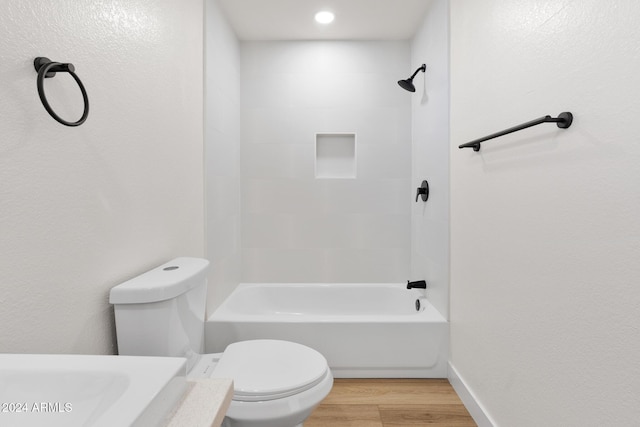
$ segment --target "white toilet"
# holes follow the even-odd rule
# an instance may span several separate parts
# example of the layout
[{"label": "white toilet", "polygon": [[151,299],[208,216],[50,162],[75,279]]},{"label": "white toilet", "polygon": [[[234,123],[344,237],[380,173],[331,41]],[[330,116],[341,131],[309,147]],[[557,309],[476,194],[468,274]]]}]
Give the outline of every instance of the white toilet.
[{"label": "white toilet", "polygon": [[109,303],[114,304],[119,355],[187,357],[188,377],[232,378],[234,382],[234,396],[223,423],[223,427],[299,427],[330,391],[333,383],[333,378],[325,358],[315,350],[297,343],[275,340],[255,340],[233,343],[221,354],[203,354],[207,274],[209,261],[197,258],[178,258],[111,289]]}]

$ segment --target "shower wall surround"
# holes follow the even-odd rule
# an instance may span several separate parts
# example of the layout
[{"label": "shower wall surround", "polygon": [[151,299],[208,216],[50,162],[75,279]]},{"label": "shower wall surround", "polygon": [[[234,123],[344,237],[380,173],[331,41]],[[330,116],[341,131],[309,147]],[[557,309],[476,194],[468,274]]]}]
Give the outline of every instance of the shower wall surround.
[{"label": "shower wall surround", "polygon": [[411,244],[411,277],[417,279],[426,279],[429,285],[428,295],[431,303],[448,319],[449,309],[449,147],[449,83],[448,0],[432,0],[424,23],[412,41],[412,67],[417,67],[426,61],[428,70],[423,74],[418,74],[414,81],[416,93],[411,96],[412,104],[412,182],[414,191],[425,178],[430,183],[430,191],[428,203],[411,203],[411,214],[412,223]]},{"label": "shower wall surround", "polygon": [[211,264],[208,279],[209,284],[207,294],[209,311],[216,307],[235,287],[240,280],[240,238],[241,228],[240,205],[241,180],[240,169],[240,139],[241,133],[240,110],[240,44],[219,8],[217,1],[205,1],[205,104],[204,127],[206,230],[206,255]]},{"label": "shower wall surround", "polygon": [[[399,282],[408,279],[410,265],[411,147],[411,96],[397,87],[396,80],[410,69],[410,47],[408,42],[302,41],[298,42],[241,42],[242,203],[242,282]],[[356,135],[357,141],[355,178],[318,179],[314,176],[315,138],[318,133],[334,134],[351,133]]]}]

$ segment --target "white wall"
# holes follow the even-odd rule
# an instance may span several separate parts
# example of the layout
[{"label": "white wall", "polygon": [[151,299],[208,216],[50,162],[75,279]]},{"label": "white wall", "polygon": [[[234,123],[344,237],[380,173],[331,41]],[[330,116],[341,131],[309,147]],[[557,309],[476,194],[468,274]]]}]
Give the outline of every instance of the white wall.
[{"label": "white wall", "polygon": [[412,71],[425,63],[427,67],[426,72],[418,74],[414,80],[416,91],[412,96],[412,182],[415,202],[415,192],[423,180],[428,180],[430,188],[430,194],[426,203],[419,199],[418,203],[412,203],[411,214],[411,279],[425,279],[428,284],[427,294],[431,303],[447,318],[449,310],[449,62],[448,0],[434,0],[431,4],[422,26],[417,33],[411,43]]},{"label": "white wall", "polygon": [[[242,86],[242,280],[273,282],[402,282],[408,278],[410,259],[410,209],[411,203],[410,174],[410,96],[395,83],[410,71],[410,52],[408,42],[243,42],[241,46]],[[315,179],[314,174],[315,132],[356,132],[357,177],[353,179]]]},{"label": "white wall", "polygon": [[205,31],[205,123],[206,223],[206,235],[207,257],[211,263],[209,271],[208,310],[214,310],[234,288],[240,280],[240,236],[241,230],[240,213],[240,46],[236,37],[219,8],[217,0],[208,0],[205,5],[206,12]]},{"label": "white wall", "polygon": [[[115,350],[112,308],[108,303],[108,291],[116,284],[179,255],[203,256],[202,111],[202,2],[179,0],[144,1],[132,0],[116,5],[101,1],[3,1],[0,7],[0,118],[0,325],[0,352],[111,353]],[[53,120],[45,111],[37,95],[33,59],[38,56],[73,63],[88,92],[91,108],[87,123],[77,128],[65,127]],[[59,114],[73,120],[81,115],[80,95],[69,75],[60,74],[46,82],[46,91]]]},{"label": "white wall", "polygon": [[[640,143],[637,123],[640,112],[640,26],[640,2],[629,0],[604,3],[595,0],[559,1],[460,0],[451,3],[451,363],[498,426],[633,426],[640,420],[639,314],[640,310],[640,220]],[[479,154],[456,145],[547,114],[554,116],[567,109],[576,115],[572,128],[565,130],[546,124],[484,143]]]}]

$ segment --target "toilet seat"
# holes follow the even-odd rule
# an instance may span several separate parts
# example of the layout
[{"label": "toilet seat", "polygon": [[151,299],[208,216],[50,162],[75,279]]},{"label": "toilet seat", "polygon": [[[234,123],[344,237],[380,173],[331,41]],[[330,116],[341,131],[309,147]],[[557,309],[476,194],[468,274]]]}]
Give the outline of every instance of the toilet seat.
[{"label": "toilet seat", "polygon": [[250,340],[231,344],[227,347],[214,370],[211,377],[224,378],[234,378],[234,393],[233,400],[245,402],[268,401],[292,396],[314,387],[324,380],[330,372],[325,358],[318,352],[303,345],[291,342],[275,340]]}]

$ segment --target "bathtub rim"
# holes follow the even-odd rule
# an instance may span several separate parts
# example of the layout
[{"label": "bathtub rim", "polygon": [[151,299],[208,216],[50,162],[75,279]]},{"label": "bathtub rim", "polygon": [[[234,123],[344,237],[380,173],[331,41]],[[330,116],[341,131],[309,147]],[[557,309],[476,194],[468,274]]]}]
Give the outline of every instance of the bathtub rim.
[{"label": "bathtub rim", "polygon": [[400,283],[385,282],[375,283],[336,283],[314,282],[305,283],[301,282],[287,283],[273,282],[241,282],[234,289],[214,311],[207,316],[207,321],[235,322],[242,323],[273,321],[288,323],[305,322],[330,323],[334,322],[345,323],[401,323],[405,322],[428,323],[449,323],[446,319],[429,300],[428,296],[421,290],[412,289],[422,304],[422,310],[405,314],[351,314],[347,315],[331,314],[311,314],[303,313],[297,314],[289,313],[267,314],[248,314],[240,313],[228,307],[230,299],[236,296],[238,291],[256,288],[270,287],[274,288],[289,287],[303,288],[310,286],[324,288],[341,287],[345,286],[366,288],[371,287],[390,287],[404,290],[405,285]]}]

